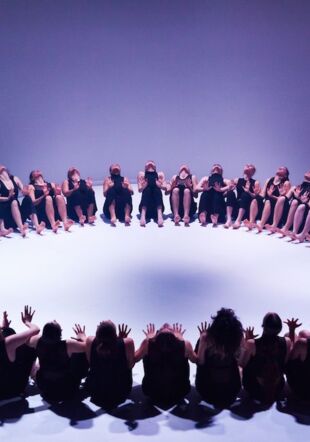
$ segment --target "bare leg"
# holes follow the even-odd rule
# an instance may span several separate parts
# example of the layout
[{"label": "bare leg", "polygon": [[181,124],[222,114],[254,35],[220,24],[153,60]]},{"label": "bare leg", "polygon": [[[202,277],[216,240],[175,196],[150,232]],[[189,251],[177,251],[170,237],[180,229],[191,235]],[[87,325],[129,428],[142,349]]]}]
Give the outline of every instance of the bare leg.
[{"label": "bare leg", "polygon": [[5,228],[4,221],[2,218],[0,221],[0,237],[2,236],[6,236],[13,232],[13,229],[12,228],[8,229]]},{"label": "bare leg", "polygon": [[74,207],[74,209],[76,213],[79,220],[79,224],[83,227],[85,223],[86,219],[86,218],[83,213],[81,206],[78,205]]},{"label": "bare leg", "polygon": [[96,216],[94,214],[94,204],[92,203],[90,204],[89,205],[87,209],[87,215],[88,221],[91,225],[92,224],[95,222],[96,218]]},{"label": "bare leg", "polygon": [[57,233],[57,230],[60,224],[60,222],[59,221],[55,221],[55,215],[52,197],[48,195],[45,200],[46,214],[49,221],[51,225],[52,229],[54,233]]},{"label": "bare leg", "polygon": [[[306,219],[304,227],[301,233],[297,234],[296,232],[294,235],[294,239],[296,239],[301,242],[305,241],[305,240],[307,236],[310,231],[310,210],[309,212]],[[296,219],[296,215],[299,215],[297,210],[295,217]],[[302,217],[301,215],[300,224],[302,221]],[[294,232],[295,230],[295,221],[294,223]],[[301,206],[298,207],[298,208],[299,209]],[[298,232],[298,229],[297,230]]]},{"label": "bare leg", "polygon": [[179,188],[175,188],[172,190],[171,201],[172,199],[172,204],[173,214],[175,225],[179,225],[179,223],[181,219],[179,215]]},{"label": "bare leg", "polygon": [[36,214],[34,212],[32,215],[31,213],[31,218],[34,228],[35,226],[36,232],[37,234],[41,234],[42,232],[45,228],[45,223],[43,221],[40,223],[38,222],[38,218]]},{"label": "bare leg", "polygon": [[232,226],[233,222],[232,224],[232,219],[233,207],[231,206],[227,206],[226,211],[226,223],[224,224],[224,228],[228,229],[228,228]]},{"label": "bare leg", "polygon": [[183,205],[184,209],[184,214],[183,219],[185,226],[189,226],[190,218],[189,214],[190,210],[191,202],[191,193],[189,189],[184,189]]},{"label": "bare leg", "polygon": [[146,210],[147,210],[145,206],[143,206],[141,210],[140,221],[140,225],[141,227],[145,227],[146,225]]},{"label": "bare leg", "polygon": [[218,220],[219,214],[214,214],[212,215],[211,216],[211,220],[213,224],[213,227],[216,227],[218,223]]},{"label": "bare leg", "polygon": [[291,203],[290,208],[286,222],[282,229],[278,229],[277,231],[283,235],[281,236],[286,236],[289,232],[289,230],[291,227],[294,221],[294,217],[298,206],[298,202],[297,200],[293,200]]},{"label": "bare leg", "polygon": [[244,223],[247,226],[248,230],[252,230],[255,227],[256,223],[256,219],[258,212],[258,204],[256,199],[253,199],[250,206],[250,218],[249,220],[245,220]]},{"label": "bare leg", "polygon": [[110,205],[109,207],[110,219],[111,226],[116,226],[116,222],[117,220],[115,210],[115,201],[113,201]]},{"label": "bare leg", "polygon": [[233,229],[239,229],[241,226],[242,221],[245,211],[245,209],[241,208],[240,208],[238,212],[238,214],[237,219],[236,219],[234,224],[233,225]]},{"label": "bare leg", "polygon": [[20,211],[19,209],[18,202],[15,200],[13,200],[11,204],[11,210],[12,216],[16,224],[19,229],[22,236],[25,237],[28,226],[27,224],[23,224]]},{"label": "bare leg", "polygon": [[262,215],[262,217],[260,221],[257,225],[258,231],[261,232],[262,232],[269,217],[271,212],[271,205],[269,200],[268,199],[265,203]]},{"label": "bare leg", "polygon": [[277,199],[277,200],[274,211],[273,222],[271,225],[266,224],[266,227],[271,233],[275,233],[277,230],[278,225],[281,219],[283,212],[285,200],[285,198],[286,197],[282,196]]},{"label": "bare leg", "polygon": [[131,222],[131,216],[130,212],[131,208],[129,204],[126,204],[125,209],[125,225],[129,226]]},{"label": "bare leg", "polygon": [[157,209],[157,221],[158,227],[163,227],[164,223],[163,217],[162,208],[160,205]]},{"label": "bare leg", "polygon": [[68,219],[67,215],[67,211],[66,204],[65,200],[62,195],[58,195],[54,198],[56,198],[56,202],[59,214],[62,220],[64,225],[64,229],[67,231],[69,230],[73,223],[73,221]]},{"label": "bare leg", "polygon": [[207,224],[207,212],[203,211],[205,212],[201,212],[199,215],[199,220],[202,226],[206,226]]}]

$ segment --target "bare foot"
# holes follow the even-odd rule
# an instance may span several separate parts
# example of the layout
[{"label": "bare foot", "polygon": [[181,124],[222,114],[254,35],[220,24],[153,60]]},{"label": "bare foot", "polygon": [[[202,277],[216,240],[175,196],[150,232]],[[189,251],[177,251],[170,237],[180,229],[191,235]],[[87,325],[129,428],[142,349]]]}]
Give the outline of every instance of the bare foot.
[{"label": "bare foot", "polygon": [[265,227],[269,232],[270,235],[275,234],[277,231],[277,227],[269,224],[266,224]]},{"label": "bare foot", "polygon": [[179,214],[176,214],[174,217],[174,222],[176,226],[179,226],[180,220],[181,222],[181,216],[180,218]]},{"label": "bare foot", "polygon": [[125,225],[128,226],[131,224],[131,216],[129,215],[125,215]]},{"label": "bare foot", "polygon": [[64,227],[65,232],[66,231],[70,231],[69,230],[72,226],[74,223],[74,221],[70,219],[67,220],[67,221],[63,223]]},{"label": "bare foot", "polygon": [[94,224],[94,223],[96,220],[97,219],[95,215],[91,216],[89,216],[88,219],[88,223],[90,224]]},{"label": "bare foot", "polygon": [[185,226],[188,227],[189,227],[190,223],[190,217],[188,215],[184,215],[183,219],[184,223]]},{"label": "bare foot", "polygon": [[140,220],[140,225],[141,227],[145,227],[146,225],[146,219],[141,217]]},{"label": "bare foot", "polygon": [[235,221],[235,223],[233,225],[233,229],[239,229],[241,227],[241,223],[239,221]]},{"label": "bare foot", "polygon": [[117,221],[116,217],[111,217],[110,222],[111,226],[116,227],[116,223]]},{"label": "bare foot", "polygon": [[46,224],[45,226],[45,222],[42,221],[36,228],[36,232],[39,236],[45,228]]},{"label": "bare foot", "polygon": [[256,223],[254,227],[257,228],[259,234],[260,233],[263,231],[263,225],[262,227],[261,223]]},{"label": "bare foot", "polygon": [[228,221],[222,226],[226,229],[229,229],[232,225],[232,221]]},{"label": "bare foot", "polygon": [[163,218],[159,217],[157,221],[158,227],[163,227],[164,225],[164,223]]},{"label": "bare foot", "polygon": [[79,222],[82,227],[84,226],[86,219],[87,218],[83,215],[79,218]]},{"label": "bare foot", "polygon": [[301,234],[294,234],[292,235],[294,240],[296,240],[301,243],[305,241],[307,235],[303,234],[299,233]]},{"label": "bare foot", "polygon": [[29,227],[27,223],[24,223],[21,229],[20,228],[20,232],[23,238],[26,237],[28,229],[28,227]]},{"label": "bare foot", "polygon": [[206,226],[207,224],[206,220],[206,216],[205,213],[200,213],[199,216],[199,220],[202,226]]},{"label": "bare foot", "polygon": [[217,227],[218,221],[218,217],[215,215],[211,215],[211,219],[213,226],[213,227]]},{"label": "bare foot", "polygon": [[0,238],[1,236],[5,237],[11,234],[11,232],[12,234],[14,230],[12,228],[6,229],[4,227],[4,229],[0,231]]}]

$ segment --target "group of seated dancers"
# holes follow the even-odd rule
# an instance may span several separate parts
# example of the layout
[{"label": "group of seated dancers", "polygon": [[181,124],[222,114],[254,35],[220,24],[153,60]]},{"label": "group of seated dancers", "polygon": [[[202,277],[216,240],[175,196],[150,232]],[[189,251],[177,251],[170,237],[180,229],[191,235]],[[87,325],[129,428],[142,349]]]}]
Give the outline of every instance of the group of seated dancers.
[{"label": "group of seated dancers", "polygon": [[33,323],[33,310],[26,305],[21,316],[26,329],[17,333],[11,326],[8,316],[4,311],[0,332],[0,401],[19,396],[25,397],[25,391],[30,377],[35,381],[43,399],[51,404],[74,400],[82,400],[89,396],[94,404],[109,411],[129,399],[133,384],[132,370],[135,364],[142,360],[144,371],[141,389],[149,402],[163,409],[182,404],[191,389],[189,360],[196,365],[195,387],[201,399],[219,409],[230,407],[240,396],[241,390],[248,400],[269,406],[285,397],[304,402],[310,401],[310,332],[305,330],[296,335],[296,329],[301,326],[295,318],[287,320],[288,332],[283,338],[279,336],[282,329],[282,321],[277,313],[267,313],[262,322],[262,335],[258,338],[253,327],[244,328],[232,309],[222,308],[212,317],[210,323],[204,322],[198,326],[199,336],[194,348],[184,337],[184,331],[181,324],[164,324],[157,330],[154,324],[149,324],[144,332],[145,338],[136,350],[128,326],[123,324],[118,327],[110,320],[100,322],[94,336],[86,336],[85,328],[76,323],[74,328],[75,338],[63,339],[61,325],[55,321],[45,323],[41,334],[39,327]]},{"label": "group of seated dancers", "polygon": [[[163,172],[157,171],[155,161],[147,161],[144,171],[139,172],[137,179],[138,191],[142,194],[139,206],[141,227],[146,226],[148,220],[153,219],[161,228],[164,224],[164,212],[163,193],[169,196],[173,221],[178,226],[182,220],[186,227],[193,221],[198,208],[198,219],[202,226],[206,226],[210,221],[215,228],[220,222],[227,228],[239,229],[243,224],[248,230],[257,229],[259,233],[266,228],[271,233],[280,233],[283,237],[288,236],[301,242],[309,240],[310,224],[310,171],[306,172],[299,185],[290,184],[288,167],[279,167],[274,176],[268,179],[262,187],[254,177],[257,168],[251,164],[245,165],[242,177],[234,179],[223,178],[223,169],[221,165],[214,164],[209,175],[199,180],[190,171],[188,165],[182,165],[177,173],[170,181],[166,180]],[[45,228],[50,228],[56,233],[61,226],[67,231],[77,221],[82,227],[86,223],[95,224],[97,208],[92,178],[82,179],[79,170],[73,167],[68,170],[67,177],[61,185],[46,181],[40,170],[33,170],[30,174],[28,185],[24,185],[19,178],[10,173],[5,166],[0,165],[0,236],[7,236],[16,228],[24,237],[27,233],[28,220],[39,235]],[[103,209],[104,215],[114,227],[118,220],[130,226],[133,207],[132,202],[133,190],[129,179],[121,174],[120,164],[112,164],[109,169],[109,175],[103,180],[103,194],[105,198]],[[20,203],[19,192],[24,196]],[[200,195],[199,204],[195,201]]]}]

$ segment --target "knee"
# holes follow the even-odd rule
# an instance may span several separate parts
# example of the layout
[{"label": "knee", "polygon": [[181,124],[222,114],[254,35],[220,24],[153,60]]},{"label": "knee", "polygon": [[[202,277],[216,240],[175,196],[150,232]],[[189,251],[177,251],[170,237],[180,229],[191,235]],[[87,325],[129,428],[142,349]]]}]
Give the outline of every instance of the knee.
[{"label": "knee", "polygon": [[282,196],[278,197],[278,198],[277,202],[280,203],[284,203],[286,198],[285,196]]},{"label": "knee", "polygon": [[57,202],[62,201],[63,201],[63,196],[61,195],[56,195],[56,197],[55,198]]},{"label": "knee", "polygon": [[47,195],[45,199],[46,203],[51,204],[52,202],[52,197],[49,195]]},{"label": "knee", "polygon": [[18,204],[17,200],[14,199],[11,203],[11,207],[14,208],[18,206]]},{"label": "knee", "polygon": [[184,188],[184,195],[190,195],[191,193],[190,189],[186,188],[185,190]]},{"label": "knee", "polygon": [[297,208],[296,207],[298,206],[298,202],[295,198],[291,203],[291,207]]},{"label": "knee", "polygon": [[179,195],[179,188],[175,187],[172,191],[172,194],[175,195]]}]

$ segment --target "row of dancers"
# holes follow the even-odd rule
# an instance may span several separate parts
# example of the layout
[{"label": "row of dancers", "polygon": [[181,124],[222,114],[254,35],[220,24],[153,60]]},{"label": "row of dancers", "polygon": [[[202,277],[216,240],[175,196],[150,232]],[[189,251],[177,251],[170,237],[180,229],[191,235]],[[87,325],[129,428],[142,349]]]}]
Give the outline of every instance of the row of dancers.
[{"label": "row of dancers", "polygon": [[135,364],[142,360],[144,369],[142,384],[143,393],[152,403],[161,407],[170,407],[181,403],[190,390],[190,361],[196,365],[195,387],[202,399],[218,408],[228,408],[240,394],[242,387],[250,399],[269,405],[283,397],[286,376],[291,395],[303,401],[310,401],[310,332],[305,330],[296,335],[296,329],[302,325],[296,319],[287,320],[288,332],[283,338],[279,336],[282,329],[282,320],[277,313],[266,313],[262,323],[262,335],[258,338],[252,326],[245,329],[233,310],[222,307],[212,318],[210,323],[204,322],[198,326],[199,335],[195,348],[184,336],[185,332],[181,324],[164,324],[157,330],[154,324],[149,324],[144,332],[145,338],[137,349],[129,335],[130,331],[124,323],[118,327],[110,320],[100,322],[94,336],[86,336],[85,327],[74,325],[75,338],[63,339],[61,325],[55,321],[45,324],[41,334],[39,327],[33,323],[33,310],[26,306],[21,316],[26,329],[17,333],[11,326],[7,313],[3,313],[3,322],[0,331],[0,400],[24,395],[30,376],[34,379],[43,398],[50,403],[59,402],[90,396],[92,402],[106,409],[115,408],[129,397],[133,385],[132,371]]},{"label": "row of dancers", "polygon": [[[209,175],[198,180],[190,171],[188,165],[182,165],[177,173],[170,181],[165,179],[164,173],[157,170],[155,161],[148,161],[145,165],[144,171],[139,172],[137,179],[138,190],[141,194],[141,200],[139,205],[140,225],[145,228],[148,220],[153,219],[161,228],[164,224],[164,212],[163,193],[169,196],[173,220],[177,226],[182,220],[185,226],[189,226],[198,209],[198,221],[205,227],[210,221],[214,227],[221,223],[227,228],[239,229],[243,224],[248,230],[257,229],[259,233],[265,228],[271,233],[280,233],[283,237],[288,236],[301,242],[309,239],[310,225],[310,171],[306,172],[302,181],[298,186],[290,184],[288,167],[278,167],[274,176],[268,179],[263,186],[254,178],[256,169],[252,164],[245,165],[242,177],[234,179],[223,178],[223,167],[217,163],[213,165]],[[47,226],[56,233],[62,223],[66,232],[77,221],[82,227],[86,223],[95,224],[97,207],[92,178],[82,179],[78,169],[73,167],[68,170],[66,179],[61,185],[46,181],[41,170],[35,170],[30,173],[29,184],[24,186],[19,178],[11,174],[5,166],[0,166],[0,236],[7,236],[16,228],[24,237],[27,233],[29,219],[39,235]],[[114,227],[118,220],[130,226],[133,208],[132,201],[133,190],[129,179],[121,174],[120,164],[112,164],[109,169],[109,175],[103,180],[103,194],[105,198],[103,209],[104,215]],[[24,198],[20,204],[19,192]],[[198,206],[196,201],[200,194]]]}]

